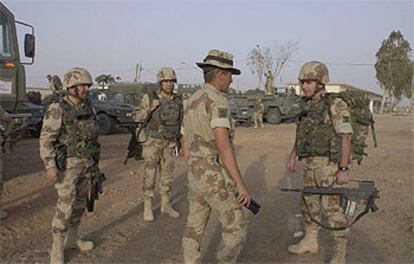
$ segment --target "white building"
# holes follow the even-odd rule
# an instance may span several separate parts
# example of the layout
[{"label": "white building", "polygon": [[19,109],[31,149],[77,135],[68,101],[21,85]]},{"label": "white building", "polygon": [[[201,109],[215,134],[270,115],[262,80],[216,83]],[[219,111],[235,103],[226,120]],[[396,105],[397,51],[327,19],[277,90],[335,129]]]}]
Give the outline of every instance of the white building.
[{"label": "white building", "polygon": [[[367,93],[370,99],[370,103],[369,105],[371,112],[376,113],[378,113],[380,109],[382,100],[382,95],[369,91],[346,84],[337,84],[334,83],[325,85],[327,92],[332,93],[336,93],[349,90],[350,91],[355,91]],[[302,95],[302,92],[298,83],[290,83],[287,87],[290,91],[290,89],[294,89],[297,95]]]}]

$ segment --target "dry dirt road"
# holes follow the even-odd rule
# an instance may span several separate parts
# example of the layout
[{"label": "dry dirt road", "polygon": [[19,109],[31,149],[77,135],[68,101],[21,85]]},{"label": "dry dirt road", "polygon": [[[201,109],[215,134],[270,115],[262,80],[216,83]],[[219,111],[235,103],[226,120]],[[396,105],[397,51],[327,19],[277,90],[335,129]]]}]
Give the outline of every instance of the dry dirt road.
[{"label": "dry dirt road", "polygon": [[[82,223],[81,231],[86,237],[97,241],[96,249],[86,254],[75,251],[67,251],[66,261],[73,263],[183,263],[181,241],[188,211],[188,202],[186,196],[186,169],[183,160],[177,162],[173,192],[174,206],[183,214],[179,220],[171,219],[159,214],[159,206],[156,207],[156,222],[148,225],[141,220],[142,211],[141,194],[142,162],[130,161],[127,166],[122,165],[129,134],[120,132],[114,135],[101,137],[103,147],[101,167],[107,176],[104,194],[97,203],[95,213],[87,214]],[[257,216],[250,215],[248,238],[238,261],[244,263],[322,263],[328,261],[332,246],[328,231],[321,231],[321,249],[318,255],[290,256],[286,250],[289,245],[299,239],[291,237],[294,232],[301,230],[301,219],[294,216],[300,212],[300,195],[295,193],[283,193],[279,191],[282,186],[301,187],[301,165],[293,175],[286,172],[285,163],[293,141],[295,128],[294,124],[281,124],[260,129],[244,128],[237,129],[235,143],[241,170],[255,199],[261,202],[264,207]],[[348,263],[413,263],[413,229],[414,121],[412,116],[388,116],[376,116],[376,126],[379,148],[372,148],[371,137],[369,143],[369,156],[361,166],[354,165],[351,172],[352,179],[375,180],[382,197],[376,202],[381,211],[366,216],[351,229],[347,258]],[[38,140],[27,138],[20,142],[12,153],[4,160],[6,174],[5,193],[3,204],[10,216],[0,225],[1,263],[48,263],[51,243],[50,224],[53,216],[56,197],[54,188],[47,183],[38,153]],[[220,238],[220,227],[215,217],[211,217],[203,244],[203,262],[216,262],[215,254]]]}]

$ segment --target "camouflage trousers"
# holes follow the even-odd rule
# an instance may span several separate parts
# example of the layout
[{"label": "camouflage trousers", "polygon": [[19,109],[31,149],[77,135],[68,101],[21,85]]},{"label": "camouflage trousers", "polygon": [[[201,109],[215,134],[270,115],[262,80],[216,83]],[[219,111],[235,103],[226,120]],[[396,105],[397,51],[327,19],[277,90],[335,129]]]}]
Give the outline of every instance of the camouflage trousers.
[{"label": "camouflage trousers", "polygon": [[58,181],[55,185],[58,196],[57,204],[54,217],[52,221],[52,231],[55,233],[65,233],[69,228],[74,227],[80,224],[81,217],[85,210],[85,206],[88,193],[90,186],[90,181],[91,173],[93,169],[92,165],[92,161],[86,159],[68,158],[67,161],[67,168],[63,175],[60,175]]},{"label": "camouflage trousers", "polygon": [[157,171],[159,172],[160,178],[159,185],[160,183],[160,194],[168,196],[170,192],[173,180],[173,173],[175,166],[175,151],[176,143],[167,140],[149,137],[143,145],[143,149],[144,167],[145,173],[143,179],[143,199],[150,199],[154,197],[155,186],[156,180]]},{"label": "camouflage trousers", "polygon": [[[307,207],[302,203],[302,213],[305,217],[305,230],[308,232],[318,232],[319,226],[315,223],[311,221],[308,214],[308,210],[314,219],[320,222],[321,220],[321,213],[323,211],[327,218],[329,226],[336,227],[347,225],[347,221],[342,208],[340,205],[340,196],[327,196],[309,195],[305,197]],[[327,157],[312,157],[304,159],[304,186],[329,186],[333,181],[332,176],[338,169],[338,164],[330,161]],[[346,238],[349,228],[341,231],[333,231],[331,232],[334,239]]]},{"label": "camouflage trousers", "polygon": [[199,263],[201,255],[200,248],[201,241],[209,218],[211,214],[212,209],[218,212],[218,218],[222,227],[222,240],[218,248],[217,257],[219,263],[235,263],[241,250],[247,234],[247,226],[248,222],[245,213],[240,204],[235,201],[235,196],[234,185],[222,167],[216,166],[211,162],[204,159],[199,161],[199,166],[191,166],[188,174],[189,184],[189,191],[188,195],[189,205],[189,213],[183,239],[183,251],[185,263]]},{"label": "camouflage trousers", "polygon": [[255,112],[254,115],[254,124],[256,128],[259,124],[259,126],[263,126],[263,113],[259,112]]}]

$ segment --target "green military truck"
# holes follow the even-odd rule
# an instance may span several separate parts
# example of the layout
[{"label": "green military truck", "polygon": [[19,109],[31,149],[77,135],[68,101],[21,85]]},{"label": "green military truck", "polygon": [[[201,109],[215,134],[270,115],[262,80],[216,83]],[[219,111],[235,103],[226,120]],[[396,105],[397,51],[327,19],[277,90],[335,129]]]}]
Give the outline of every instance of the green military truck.
[{"label": "green military truck", "polygon": [[[15,128],[22,128],[26,126],[26,120],[31,115],[25,114],[16,114],[16,112],[22,104],[26,97],[26,78],[24,64],[33,64],[35,53],[35,46],[34,27],[26,23],[15,20],[13,13],[0,2],[0,103],[2,107],[8,111],[15,120]],[[24,52],[25,57],[30,58],[30,62],[22,62],[19,52],[19,45],[16,27],[16,24],[30,29],[31,33],[26,33],[24,39]]]},{"label": "green military truck", "polygon": [[135,110],[135,106],[125,103],[125,97],[123,94],[112,91],[96,89],[92,89],[90,95],[90,99],[94,107],[98,117],[97,124],[97,130],[99,134],[103,135],[107,135],[112,133],[115,128],[119,128],[132,126],[133,122],[131,114]]},{"label": "green military truck", "polygon": [[264,95],[263,91],[256,91],[252,92],[247,92],[243,94],[232,94],[228,96],[234,103],[237,107],[237,112],[233,109],[235,120],[239,119],[247,124],[251,124],[255,110],[256,98],[260,98],[265,107],[264,119],[267,123],[274,124],[278,124],[285,120],[289,120],[295,117],[300,109],[298,102],[299,97],[298,96],[282,94],[268,95]]}]

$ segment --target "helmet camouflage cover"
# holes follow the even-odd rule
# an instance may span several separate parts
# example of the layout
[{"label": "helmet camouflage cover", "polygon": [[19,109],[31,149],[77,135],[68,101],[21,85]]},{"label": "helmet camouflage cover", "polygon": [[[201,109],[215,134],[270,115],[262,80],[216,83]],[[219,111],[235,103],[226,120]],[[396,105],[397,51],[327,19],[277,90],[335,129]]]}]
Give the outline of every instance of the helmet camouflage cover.
[{"label": "helmet camouflage cover", "polygon": [[326,65],[318,61],[313,61],[305,63],[300,70],[298,79],[301,80],[314,80],[320,82],[320,83],[325,84],[329,82],[329,74],[328,69]]},{"label": "helmet camouflage cover", "polygon": [[163,67],[158,71],[157,76],[157,81],[158,83],[165,80],[172,80],[175,82],[177,82],[177,79],[176,74],[173,68],[167,67]]},{"label": "helmet camouflage cover", "polygon": [[64,87],[69,88],[78,85],[83,85],[81,84],[88,85],[92,85],[93,81],[91,76],[89,72],[85,69],[77,67],[71,69],[64,75],[64,79],[63,83]]}]

